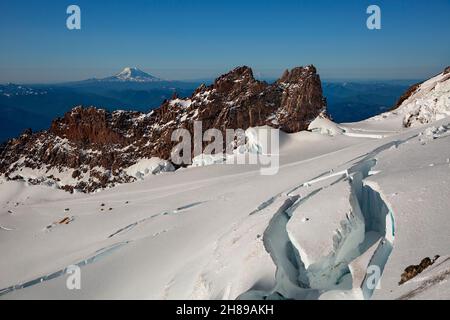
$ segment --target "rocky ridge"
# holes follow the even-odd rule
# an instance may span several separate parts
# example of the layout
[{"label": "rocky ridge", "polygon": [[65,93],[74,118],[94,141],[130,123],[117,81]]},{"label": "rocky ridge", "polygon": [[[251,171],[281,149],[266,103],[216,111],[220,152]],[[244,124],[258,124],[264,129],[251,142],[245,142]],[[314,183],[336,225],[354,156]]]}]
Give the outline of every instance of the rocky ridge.
[{"label": "rocky ridge", "polygon": [[76,107],[62,117],[54,120],[48,130],[34,133],[29,130],[0,147],[0,174],[7,179],[22,179],[33,184],[44,183],[70,191],[92,192],[99,189],[137,180],[125,170],[142,160],[155,157],[165,160],[170,160],[171,149],[178,143],[171,141],[172,131],[183,127],[193,133],[193,121],[201,121],[203,132],[212,127],[224,131],[228,129],[245,129],[252,127],[267,125],[290,133],[308,129],[309,124],[319,115],[326,115],[326,102],[322,95],[321,81],[314,66],[300,67],[285,71],[281,78],[272,84],[254,79],[252,70],[244,65],[218,77],[211,86],[200,85],[190,98],[180,98],[175,95],[172,99],[166,101],[158,108],[147,113],[127,111],[118,111],[110,112],[92,107]]}]

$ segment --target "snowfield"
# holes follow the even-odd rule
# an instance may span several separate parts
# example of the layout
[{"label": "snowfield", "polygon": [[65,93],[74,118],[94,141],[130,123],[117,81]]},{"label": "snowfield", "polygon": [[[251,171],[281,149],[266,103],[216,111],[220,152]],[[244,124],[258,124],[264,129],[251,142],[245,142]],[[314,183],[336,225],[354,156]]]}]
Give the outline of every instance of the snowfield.
[{"label": "snowfield", "polygon": [[[405,112],[398,112],[350,124],[337,124],[322,118],[315,119],[308,131],[291,134],[280,133],[280,165],[277,175],[261,175],[259,165],[230,165],[217,163],[216,159],[197,159],[196,165],[172,172],[173,168],[157,159],[145,159],[127,170],[140,181],[91,194],[71,194],[44,186],[27,186],[24,182],[0,180],[0,299],[450,299],[450,117],[443,117],[446,107],[425,121],[420,120],[409,128],[402,127]],[[425,258],[439,256],[433,265],[400,286],[401,275],[408,266],[419,264]],[[68,290],[66,268],[77,264],[81,269],[81,290]],[[248,153],[259,146],[256,134],[247,149]]]}]

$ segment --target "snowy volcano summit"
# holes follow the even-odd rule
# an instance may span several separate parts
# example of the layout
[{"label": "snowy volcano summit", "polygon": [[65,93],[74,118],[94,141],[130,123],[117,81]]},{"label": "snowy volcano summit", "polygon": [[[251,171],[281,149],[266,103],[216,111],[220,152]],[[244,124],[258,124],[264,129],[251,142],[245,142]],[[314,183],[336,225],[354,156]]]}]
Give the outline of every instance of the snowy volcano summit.
[{"label": "snowy volcano summit", "polygon": [[[189,98],[172,98],[153,113],[109,113],[103,110],[77,108],[54,122],[50,130],[36,134],[27,132],[0,148],[3,175],[0,181],[0,299],[384,299],[450,299],[450,117],[446,112],[449,98],[447,71],[413,88],[393,111],[361,122],[340,124],[327,119],[317,75],[311,66],[287,71],[274,85],[256,81],[248,67],[241,67],[221,76],[210,87],[202,86]],[[229,165],[212,163],[171,170],[170,165],[150,157],[158,150],[162,156],[167,145],[163,137],[175,127],[186,126],[199,118],[211,127],[218,125],[246,125],[254,130],[279,130],[279,169],[275,175],[261,175],[259,164]],[[53,184],[37,183],[52,180],[64,185],[84,183],[96,190],[95,184],[106,184],[124,174],[143,178],[138,181],[91,193],[65,192]],[[69,275],[78,269],[81,290],[67,290],[74,278]],[[154,144],[146,145],[140,138],[154,134]],[[258,146],[258,135],[253,135],[253,143]]]},{"label": "snowy volcano summit", "polygon": [[127,67],[122,70],[122,71],[111,77],[109,77],[101,79],[101,81],[109,81],[130,82],[155,82],[162,81],[162,80],[147,73],[135,67]]}]

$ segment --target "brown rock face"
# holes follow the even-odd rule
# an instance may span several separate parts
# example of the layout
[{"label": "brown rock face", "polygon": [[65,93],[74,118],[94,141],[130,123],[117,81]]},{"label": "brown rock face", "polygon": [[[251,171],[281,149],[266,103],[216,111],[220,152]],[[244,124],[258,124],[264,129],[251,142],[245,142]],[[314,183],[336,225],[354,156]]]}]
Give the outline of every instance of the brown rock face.
[{"label": "brown rock face", "polygon": [[107,143],[116,144],[124,142],[124,138],[114,130],[114,123],[111,123],[111,114],[108,114],[105,110],[89,108],[89,109],[78,108],[68,113],[61,119],[57,119],[53,121],[48,133],[67,139],[71,142],[85,144],[105,144]]},{"label": "brown rock face", "polygon": [[[76,189],[87,192],[118,183],[134,181],[123,170],[143,158],[158,157],[169,161],[172,149],[178,142],[171,141],[172,132],[179,128],[186,128],[193,134],[194,121],[201,121],[203,132],[213,127],[224,132],[227,129],[246,129],[250,127],[269,125],[289,133],[306,130],[310,122],[320,114],[326,114],[326,102],[322,95],[321,81],[314,66],[298,67],[284,73],[282,77],[272,84],[256,80],[251,69],[243,65],[218,78],[209,86],[201,85],[190,98],[181,99],[176,96],[165,102],[158,108],[148,113],[125,111],[108,112],[102,109],[77,107],[60,118],[53,121],[49,130],[33,134],[29,131],[25,132],[19,137],[0,147],[0,173],[11,179],[27,178],[20,175],[20,168],[25,167],[47,171],[53,168],[60,170],[71,169],[70,176],[75,180],[72,184],[59,187],[69,191]],[[32,181],[38,183],[43,181]]]},{"label": "brown rock face", "polygon": [[434,263],[439,257],[439,255],[436,255],[433,260],[428,257],[424,258],[420,263],[419,265],[411,265],[407,267],[404,271],[401,276],[401,280],[399,281],[399,285],[401,285],[406,282],[417,276],[418,274],[422,273],[425,269],[434,264]]},{"label": "brown rock face", "polygon": [[279,120],[280,128],[284,131],[289,133],[301,131],[306,129],[311,121],[317,116],[317,105],[327,105],[322,95],[321,81],[319,77],[316,73],[315,67],[311,66],[304,68],[295,68],[290,71],[286,70],[282,77],[276,82],[285,89],[283,92],[281,104],[282,111],[282,115]]}]

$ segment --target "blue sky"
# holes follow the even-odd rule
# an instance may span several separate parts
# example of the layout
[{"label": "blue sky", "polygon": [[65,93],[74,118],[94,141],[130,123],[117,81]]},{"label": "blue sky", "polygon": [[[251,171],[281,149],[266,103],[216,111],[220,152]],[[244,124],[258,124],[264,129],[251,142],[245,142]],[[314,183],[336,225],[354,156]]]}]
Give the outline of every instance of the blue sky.
[{"label": "blue sky", "polygon": [[[1,0],[0,5],[0,34],[2,45],[0,52],[0,82],[54,82],[106,76],[117,72],[125,66],[136,66],[155,75],[168,79],[192,79],[213,77],[239,65],[250,65],[260,77],[276,77],[285,69],[300,65],[313,64],[317,66],[322,77],[326,79],[418,79],[432,75],[450,64],[450,0],[389,0],[383,1],[347,0],[343,1],[309,0],[207,0],[88,1],[82,0]],[[382,12],[382,29],[374,31],[366,29],[366,8],[371,4],[380,5]],[[67,30],[66,25],[66,7],[75,3],[81,7],[82,30]]]}]

